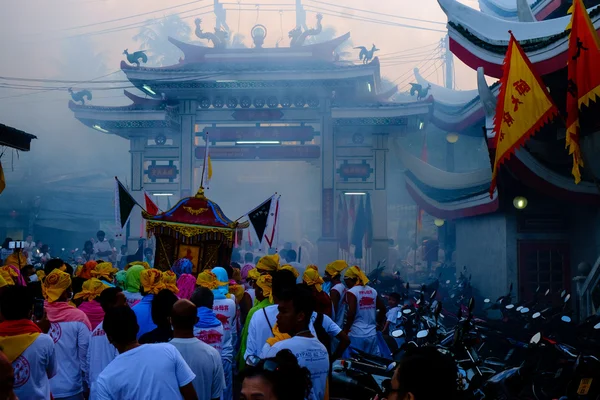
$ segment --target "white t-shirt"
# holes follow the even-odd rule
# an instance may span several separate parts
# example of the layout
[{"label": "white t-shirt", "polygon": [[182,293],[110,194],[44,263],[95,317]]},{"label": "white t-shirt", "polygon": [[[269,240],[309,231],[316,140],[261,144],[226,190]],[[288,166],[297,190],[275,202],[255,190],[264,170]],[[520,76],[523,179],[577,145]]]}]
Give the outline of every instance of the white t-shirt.
[{"label": "white t-shirt", "polygon": [[129,307],[132,307],[143,298],[142,294],[139,292],[134,293],[127,291],[122,291],[125,296]]},{"label": "white t-shirt", "polygon": [[57,370],[54,342],[51,337],[45,334],[40,334],[30,346],[18,357],[12,363],[14,374],[14,391],[18,399],[37,400],[45,400],[50,398],[50,390],[49,379],[55,375]]},{"label": "white t-shirt", "polygon": [[218,326],[207,328],[200,328],[194,325],[194,336],[201,341],[217,350],[220,356],[222,356],[223,348],[225,340],[225,334],[224,329],[222,324]]},{"label": "white t-shirt", "polygon": [[226,385],[221,358],[217,350],[195,338],[173,338],[169,343],[176,347],[196,377],[192,382],[197,394],[199,400],[208,400],[220,398]]},{"label": "white t-shirt", "polygon": [[93,388],[98,377],[107,365],[119,355],[117,349],[111,344],[109,342],[105,332],[103,329],[103,321],[93,330],[89,343],[87,355],[87,362],[89,370],[87,374],[88,384],[90,388]]},{"label": "white t-shirt", "polygon": [[[254,313],[249,325],[246,351],[244,355],[245,360],[250,356],[259,356],[265,344],[267,339],[273,336],[272,330],[269,326],[273,327],[276,323],[278,312],[278,305],[271,305],[260,310]],[[335,337],[341,332],[341,328],[330,319],[327,315],[323,315],[323,328],[331,337]],[[312,334],[316,337],[316,333],[313,325],[318,313],[314,312],[311,317],[309,327]],[[265,319],[265,312],[269,322]]]},{"label": "white t-shirt", "polygon": [[387,311],[386,316],[386,318],[389,323],[389,333],[393,332],[395,330],[399,329],[401,326],[401,322],[402,322],[401,318],[398,318],[398,315],[401,309],[399,306],[396,306]]},{"label": "white t-shirt", "polygon": [[[112,248],[109,243],[107,239],[105,239],[101,242],[97,241],[94,245],[94,252],[98,257],[98,253],[105,252],[112,252]],[[104,259],[107,260],[108,256],[104,256],[103,260]]]},{"label": "white t-shirt", "polygon": [[223,348],[221,354],[222,358],[232,362],[234,350],[233,344],[236,340],[237,334],[236,311],[236,302],[232,299],[215,299],[213,305],[213,310],[217,317],[221,322],[223,326],[225,334]]},{"label": "white t-shirt", "polygon": [[265,344],[261,353],[260,358],[262,359],[275,357],[280,350],[289,349],[296,357],[300,366],[305,367],[310,371],[313,386],[309,398],[311,400],[323,400],[325,395],[328,374],[329,372],[329,357],[326,349],[316,337],[311,338],[296,336],[289,339],[278,342],[271,346]]},{"label": "white t-shirt", "polygon": [[355,319],[351,327],[349,335],[356,337],[370,337],[376,335],[376,304],[377,294],[376,290],[368,286],[361,286],[357,285],[347,291],[351,293],[356,297],[357,303]]},{"label": "white t-shirt", "polygon": [[340,297],[339,303],[333,308],[334,316],[334,320],[338,326],[343,327],[344,320],[346,308],[345,296],[347,289],[345,285],[341,283],[337,283],[332,289],[339,293]]},{"label": "white t-shirt", "polygon": [[83,392],[83,386],[82,373],[88,370],[87,363],[87,353],[91,332],[87,326],[81,322],[61,322],[57,323],[52,323],[48,335],[53,339],[55,346],[57,365],[57,373],[50,381],[50,386],[52,394],[55,398],[60,398],[73,396]]},{"label": "white t-shirt", "polygon": [[124,399],[131,400],[138,399],[149,400],[182,399],[180,388],[195,380],[195,375],[175,347],[167,343],[142,345],[117,356],[104,370],[98,378],[91,394],[91,400],[111,400]]}]

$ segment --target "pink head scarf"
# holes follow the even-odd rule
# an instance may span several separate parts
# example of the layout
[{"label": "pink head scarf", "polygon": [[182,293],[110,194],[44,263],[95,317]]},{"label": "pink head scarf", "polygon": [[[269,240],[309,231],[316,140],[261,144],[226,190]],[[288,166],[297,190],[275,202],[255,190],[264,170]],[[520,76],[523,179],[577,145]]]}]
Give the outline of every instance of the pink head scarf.
[{"label": "pink head scarf", "polygon": [[190,299],[195,289],[196,285],[196,279],[192,274],[183,273],[177,281],[177,286],[179,289],[178,297],[182,299]]},{"label": "pink head scarf", "polygon": [[8,267],[15,271],[17,273],[17,277],[16,277],[13,279],[17,285],[23,286],[27,286],[27,284],[20,271],[18,267],[14,265],[9,265]]}]

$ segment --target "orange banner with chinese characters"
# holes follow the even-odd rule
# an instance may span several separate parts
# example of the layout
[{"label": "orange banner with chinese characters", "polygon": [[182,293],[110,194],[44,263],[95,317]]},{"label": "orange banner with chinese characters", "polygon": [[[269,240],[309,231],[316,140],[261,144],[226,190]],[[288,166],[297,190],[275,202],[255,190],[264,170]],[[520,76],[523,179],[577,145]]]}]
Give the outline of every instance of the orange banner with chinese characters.
[{"label": "orange banner with chinese characters", "polygon": [[510,32],[510,39],[507,52],[504,61],[503,72],[494,121],[494,138],[496,151],[489,197],[493,197],[498,171],[503,162],[534,133],[553,117],[559,113],[548,93],[545,85],[534,71],[533,67],[514,36]]},{"label": "orange banner with chinese characters", "polygon": [[600,45],[597,33],[592,24],[582,0],[574,0],[569,12],[573,15],[567,29],[571,29],[569,40],[567,98],[566,104],[567,118],[566,146],[573,158],[573,164],[572,173],[577,184],[581,181],[580,167],[584,167],[579,143],[580,126],[579,119],[579,109],[584,105],[588,106],[590,100],[595,101],[596,97],[600,95],[600,75],[597,68],[600,64]]}]

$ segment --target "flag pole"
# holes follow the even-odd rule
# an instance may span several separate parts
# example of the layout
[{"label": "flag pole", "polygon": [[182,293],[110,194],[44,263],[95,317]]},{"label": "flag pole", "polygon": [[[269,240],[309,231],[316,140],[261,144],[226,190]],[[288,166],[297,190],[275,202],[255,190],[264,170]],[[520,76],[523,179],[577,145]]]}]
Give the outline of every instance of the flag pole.
[{"label": "flag pole", "polygon": [[206,132],[205,135],[205,152],[204,156],[202,174],[201,179],[200,188],[204,189],[204,179],[207,166],[208,150],[208,132]]},{"label": "flag pole", "polygon": [[415,246],[413,258],[413,266],[416,272],[416,260],[417,256],[418,240],[418,229],[420,213],[420,206],[417,205],[417,213],[415,221],[415,238],[414,242]]}]

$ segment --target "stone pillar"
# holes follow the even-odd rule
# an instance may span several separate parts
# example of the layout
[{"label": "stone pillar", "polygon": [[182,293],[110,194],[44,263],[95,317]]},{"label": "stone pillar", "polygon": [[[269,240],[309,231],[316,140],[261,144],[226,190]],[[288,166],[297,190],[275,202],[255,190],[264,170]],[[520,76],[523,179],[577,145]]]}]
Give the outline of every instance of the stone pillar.
[{"label": "stone pillar", "polygon": [[188,197],[194,195],[198,188],[194,188],[194,176],[193,172],[194,158],[194,149],[195,129],[197,105],[197,100],[182,100],[179,105],[179,112],[181,119],[181,131],[180,154],[180,194],[181,198]]},{"label": "stone pillar", "polygon": [[335,164],[334,141],[333,125],[331,115],[331,101],[328,99],[323,102],[321,113],[321,171],[322,175],[321,208],[321,236],[318,242],[318,264],[322,268],[328,263],[338,258],[338,242],[335,236],[335,207],[334,184]]},{"label": "stone pillar", "polygon": [[373,145],[374,169],[375,179],[372,194],[373,226],[373,243],[371,259],[372,265],[368,268],[373,268],[378,261],[388,260],[389,242],[387,227],[387,191],[386,178],[388,143],[388,133],[380,133],[378,134],[373,134]]},{"label": "stone pillar", "polygon": [[[144,170],[143,166],[144,154],[147,140],[146,137],[132,137],[130,141],[131,167],[130,193],[139,204],[144,205],[143,188],[143,182]],[[138,246],[138,240],[145,236],[143,221],[140,207],[134,207],[129,220],[129,235],[127,239],[128,250],[131,254],[137,250]]]}]

